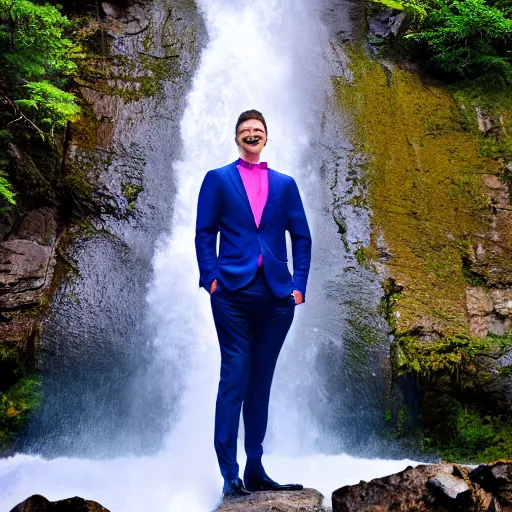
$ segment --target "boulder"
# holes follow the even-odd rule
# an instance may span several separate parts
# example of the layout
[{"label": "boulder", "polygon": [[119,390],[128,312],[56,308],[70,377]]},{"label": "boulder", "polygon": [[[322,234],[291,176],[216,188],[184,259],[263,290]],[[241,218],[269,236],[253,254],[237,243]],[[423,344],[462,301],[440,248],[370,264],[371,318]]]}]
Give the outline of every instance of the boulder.
[{"label": "boulder", "polygon": [[405,14],[402,12],[397,13],[392,9],[385,9],[369,19],[369,29],[372,36],[375,37],[384,39],[392,36],[396,37],[398,34],[405,18]]},{"label": "boulder", "polygon": [[432,511],[442,512],[455,511],[477,511],[494,512],[512,510],[507,508],[510,489],[512,463],[503,462],[477,468],[470,472],[469,468],[456,464],[446,464],[420,465],[414,468],[410,467],[399,473],[350,486],[346,486],[334,491],[332,496],[333,512],[383,512],[391,510],[397,512],[414,510],[415,512]]},{"label": "boulder", "polygon": [[452,474],[444,473],[440,473],[427,481],[427,486],[438,499],[443,503],[454,509],[462,509],[469,508],[475,504],[471,486],[463,479]]},{"label": "boulder", "polygon": [[480,465],[471,471],[470,476],[471,480],[479,485],[486,491],[492,493],[503,507],[512,507],[512,462],[508,461],[500,461],[485,465]]},{"label": "boulder", "polygon": [[218,512],[313,512],[322,512],[325,510],[322,506],[323,497],[321,493],[313,489],[305,489],[301,491],[285,492],[258,492],[246,497],[234,497],[224,499],[216,510]]},{"label": "boulder", "polygon": [[10,511],[13,512],[109,512],[108,510],[96,502],[77,497],[67,499],[55,502],[51,502],[41,495],[33,495],[23,502],[19,504]]}]

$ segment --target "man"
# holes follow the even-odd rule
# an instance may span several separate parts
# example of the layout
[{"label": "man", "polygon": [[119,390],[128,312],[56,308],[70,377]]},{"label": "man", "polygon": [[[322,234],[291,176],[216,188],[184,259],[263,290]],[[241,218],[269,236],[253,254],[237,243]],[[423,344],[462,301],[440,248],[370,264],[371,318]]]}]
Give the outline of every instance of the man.
[{"label": "man", "polygon": [[[304,301],[311,256],[311,236],[298,189],[294,179],[269,168],[265,162],[260,163],[260,155],[267,142],[267,127],[263,115],[254,109],[241,114],[236,124],[235,137],[241,158],[225,167],[209,171],[205,177],[199,193],[195,244],[200,273],[200,284],[210,293],[212,310],[221,351],[221,373],[216,406],[214,443],[224,483],[223,496],[248,494],[260,490],[301,490],[300,484],[281,485],[269,478],[262,465],[263,443],[267,425],[270,389],[277,358],[294,316],[294,307]],[[245,447],[247,458],[243,483],[239,476],[236,458],[238,427],[242,405],[245,430]],[[288,271],[285,230],[291,233],[294,275]],[[216,251],[217,235],[220,231],[219,256]]]}]

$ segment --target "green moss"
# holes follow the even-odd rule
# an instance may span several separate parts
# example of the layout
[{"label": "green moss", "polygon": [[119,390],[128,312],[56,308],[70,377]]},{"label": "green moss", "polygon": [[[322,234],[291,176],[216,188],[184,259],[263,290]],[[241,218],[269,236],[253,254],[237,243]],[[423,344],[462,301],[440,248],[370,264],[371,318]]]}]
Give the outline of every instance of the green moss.
[{"label": "green moss", "polygon": [[398,439],[402,438],[405,436],[407,429],[407,425],[409,418],[409,410],[405,407],[401,407],[398,412],[396,421],[395,432],[395,437]]},{"label": "green moss", "polygon": [[379,314],[387,321],[393,334],[396,330],[396,322],[397,318],[395,314],[395,305],[399,300],[403,290],[403,286],[398,285],[395,279],[391,278],[388,278],[381,284],[384,294],[381,299],[378,310]]},{"label": "green moss", "polygon": [[[394,305],[401,315],[395,321],[397,330],[402,333],[410,331],[426,316],[436,317],[448,334],[467,333],[467,322],[464,304],[466,282],[460,245],[485,229],[486,200],[481,177],[486,161],[481,157],[479,141],[466,130],[456,103],[448,92],[435,84],[423,82],[421,76],[403,69],[387,69],[355,47],[349,51],[355,84],[336,77],[334,83],[341,109],[353,117],[352,140],[361,153],[368,155],[367,174],[372,220],[372,243],[365,253],[377,260],[376,233],[382,232],[393,257],[389,263],[390,275],[404,288]],[[441,311],[446,315],[442,320],[436,312]]]},{"label": "green moss", "polygon": [[[455,85],[450,88],[459,105],[461,114],[468,130],[473,132],[479,138],[481,154],[493,160],[497,164],[490,168],[490,173],[494,172],[500,175],[503,179],[508,180],[507,174],[500,163],[512,161],[512,139],[510,135],[512,128],[512,94],[510,90],[510,86],[498,77],[491,76],[472,81],[466,81]],[[490,124],[489,130],[485,133],[478,132],[477,109],[489,120]]]},{"label": "green moss", "polygon": [[398,336],[392,348],[392,355],[395,374],[400,375],[407,373],[415,373],[421,378],[428,379],[433,377],[437,378],[441,375],[447,375],[460,380],[463,375],[466,380],[471,380],[471,375],[475,375],[478,370],[476,358],[480,356],[490,355],[503,350],[512,345],[512,335],[502,336],[489,336],[485,338],[476,338],[468,336],[460,335],[444,337],[438,340],[428,342],[413,336]]},{"label": "green moss", "polygon": [[134,212],[135,208],[135,203],[137,199],[139,194],[144,190],[144,186],[137,184],[128,182],[122,184],[122,192],[128,202],[127,211],[130,214]]},{"label": "green moss", "polygon": [[40,377],[36,375],[29,375],[24,377],[8,390],[4,392],[0,392],[0,453],[5,452],[10,446],[15,437],[26,427],[30,415],[40,404],[42,398],[42,394]]},{"label": "green moss", "polygon": [[[454,86],[451,89],[460,106],[460,111],[467,127],[479,142],[481,155],[488,163],[486,170],[487,179],[496,177],[508,186],[508,190],[512,193],[512,93],[509,86],[497,77],[489,76],[472,82],[468,81]],[[491,189],[489,195],[491,199],[488,212],[493,220],[494,237],[481,241],[485,257],[480,262],[470,261],[468,267],[472,273],[487,285],[499,285],[512,282],[512,259],[508,256],[512,251],[512,226],[507,215],[499,212],[499,208],[509,208],[508,204],[503,205],[503,196],[500,200]],[[480,116],[480,123],[486,128],[483,132],[478,129],[477,111]],[[500,240],[498,248],[495,242],[496,236]]]},{"label": "green moss", "polygon": [[512,376],[512,365],[505,365],[507,366],[503,366],[498,369],[500,376],[506,378]]},{"label": "green moss", "polygon": [[363,246],[359,246],[354,252],[354,254],[359,265],[365,268],[372,268],[371,262],[369,260],[365,252],[365,248]]},{"label": "green moss", "polygon": [[359,342],[359,346],[366,351],[366,348],[375,346],[386,342],[381,333],[376,327],[364,321],[364,319],[352,318],[347,321]]}]

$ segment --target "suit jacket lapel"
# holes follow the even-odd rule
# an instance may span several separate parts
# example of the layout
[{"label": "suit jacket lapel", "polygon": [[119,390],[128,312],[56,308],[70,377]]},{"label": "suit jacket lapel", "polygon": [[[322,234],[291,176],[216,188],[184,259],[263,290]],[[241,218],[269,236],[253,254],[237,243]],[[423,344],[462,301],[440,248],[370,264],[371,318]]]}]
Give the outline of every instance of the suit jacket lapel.
[{"label": "suit jacket lapel", "polygon": [[247,193],[238,169],[237,166],[237,160],[231,166],[231,171],[229,174],[232,181],[237,191],[240,195],[244,201],[246,205],[246,210],[255,225],[254,218]]}]

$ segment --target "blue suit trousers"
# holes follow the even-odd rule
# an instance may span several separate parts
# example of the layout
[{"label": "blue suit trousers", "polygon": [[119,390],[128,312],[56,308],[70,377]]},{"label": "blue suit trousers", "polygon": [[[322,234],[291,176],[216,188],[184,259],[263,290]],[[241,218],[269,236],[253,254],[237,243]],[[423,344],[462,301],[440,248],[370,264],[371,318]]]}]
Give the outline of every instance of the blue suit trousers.
[{"label": "blue suit trousers", "polygon": [[278,356],[294,316],[295,301],[292,295],[281,298],[276,297],[269,287],[261,267],[252,281],[244,288],[234,291],[227,290],[219,283],[217,289],[211,296],[211,304],[221,352],[221,371],[216,406],[214,443],[222,475],[226,481],[230,481],[238,476],[239,470],[236,458],[238,430],[242,403],[245,432],[245,446],[248,464],[252,467],[261,467],[262,445],[267,426],[269,400],[272,380]]}]

